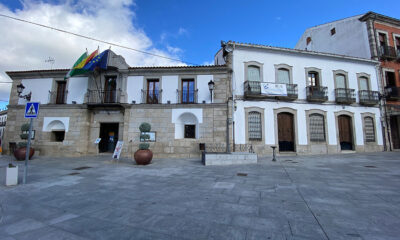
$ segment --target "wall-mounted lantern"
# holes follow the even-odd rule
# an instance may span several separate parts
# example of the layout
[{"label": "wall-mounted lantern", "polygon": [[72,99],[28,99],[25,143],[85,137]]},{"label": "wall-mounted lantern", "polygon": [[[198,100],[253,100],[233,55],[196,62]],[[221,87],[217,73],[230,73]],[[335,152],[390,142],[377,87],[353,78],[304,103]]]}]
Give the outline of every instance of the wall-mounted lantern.
[{"label": "wall-mounted lantern", "polygon": [[211,79],[208,83],[208,85],[210,93],[211,98],[211,102],[212,104],[212,99],[214,87],[214,83]]},{"label": "wall-mounted lantern", "polygon": [[25,99],[28,101],[32,100],[31,99],[31,92],[29,92],[29,93],[25,95],[21,95],[23,91],[25,88],[25,87],[21,82],[18,86],[17,84],[17,89],[18,97]]}]

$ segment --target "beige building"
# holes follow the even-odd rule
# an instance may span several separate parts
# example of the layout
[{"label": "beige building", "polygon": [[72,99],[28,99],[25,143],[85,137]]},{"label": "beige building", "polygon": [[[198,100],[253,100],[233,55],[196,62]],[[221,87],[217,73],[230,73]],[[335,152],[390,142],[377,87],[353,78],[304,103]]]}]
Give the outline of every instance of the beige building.
[{"label": "beige building", "polygon": [[[226,143],[228,107],[227,101],[230,94],[229,74],[226,66],[209,66],[139,67],[129,67],[123,57],[110,53],[107,71],[99,71],[83,76],[64,79],[69,69],[6,72],[13,81],[8,109],[8,121],[4,147],[7,152],[10,143],[19,142],[20,126],[29,121],[23,117],[26,100],[18,96],[17,85],[21,84],[25,87],[20,96],[31,95],[30,102],[40,102],[39,118],[34,121],[35,138],[31,143],[40,155],[55,156],[74,156],[91,155],[112,152],[118,139],[124,141],[122,156],[131,157],[138,148],[140,141],[139,125],[144,121],[152,125],[150,148],[153,152],[155,158],[200,158],[199,143]],[[215,88],[211,91],[209,87],[210,83]],[[101,137],[100,144],[94,142]]]}]

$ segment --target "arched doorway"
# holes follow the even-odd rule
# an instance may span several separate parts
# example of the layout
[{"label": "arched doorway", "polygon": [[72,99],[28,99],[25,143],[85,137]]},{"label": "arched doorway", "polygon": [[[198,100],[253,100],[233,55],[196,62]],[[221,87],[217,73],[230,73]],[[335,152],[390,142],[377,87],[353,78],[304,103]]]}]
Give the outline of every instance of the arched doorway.
[{"label": "arched doorway", "polygon": [[338,115],[339,138],[341,150],[353,150],[353,134],[352,119],[350,116],[344,115],[340,115],[339,117]]},{"label": "arched doorway", "polygon": [[294,130],[295,132],[294,125],[294,118],[293,114],[285,112],[284,112],[277,114],[278,128],[278,136],[279,150],[280,152],[291,151],[295,151],[295,145]]}]

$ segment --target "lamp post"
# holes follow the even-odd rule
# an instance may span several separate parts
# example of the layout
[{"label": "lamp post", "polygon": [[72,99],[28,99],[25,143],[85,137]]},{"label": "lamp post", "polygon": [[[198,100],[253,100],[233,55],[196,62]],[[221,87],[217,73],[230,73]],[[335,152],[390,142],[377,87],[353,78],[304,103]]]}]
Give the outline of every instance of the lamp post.
[{"label": "lamp post", "polygon": [[213,93],[212,95],[213,92],[215,83],[211,80],[208,82],[208,85],[210,93],[211,99],[211,104],[212,102],[212,97]]},{"label": "lamp post", "polygon": [[25,88],[25,87],[21,82],[18,86],[17,84],[17,89],[18,97],[23,99],[27,99],[25,100],[30,101],[31,99],[31,92],[29,92],[29,93],[25,95],[21,95],[23,91]]}]

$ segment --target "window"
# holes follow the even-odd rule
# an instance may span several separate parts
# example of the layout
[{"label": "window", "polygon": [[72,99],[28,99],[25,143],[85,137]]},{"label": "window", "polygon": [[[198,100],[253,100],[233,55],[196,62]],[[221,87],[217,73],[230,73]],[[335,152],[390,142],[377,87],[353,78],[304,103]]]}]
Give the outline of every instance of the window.
[{"label": "window", "polygon": [[318,72],[313,71],[309,71],[308,74],[308,82],[310,86],[320,86],[319,77],[319,76]]},{"label": "window", "polygon": [[278,71],[278,76],[277,83],[288,84],[290,83],[290,73],[288,69],[283,68],[279,68]]},{"label": "window", "polygon": [[336,74],[335,77],[336,88],[347,88],[346,80],[346,76],[343,74]]},{"label": "window", "polygon": [[307,46],[308,45],[310,44],[312,40],[311,37],[307,37],[306,42]]},{"label": "window", "polygon": [[182,97],[181,99],[182,103],[194,103],[195,101],[195,89],[194,79],[182,79]]},{"label": "window", "polygon": [[146,102],[150,104],[157,104],[159,100],[159,80],[157,79],[148,79],[147,84],[147,97]]},{"label": "window", "polygon": [[248,74],[247,79],[249,81],[255,81],[260,82],[260,68],[256,66],[250,65],[252,66],[248,66],[247,71]]},{"label": "window", "polygon": [[387,43],[387,37],[385,33],[379,33],[379,42],[380,46],[385,47],[386,47]]},{"label": "window", "polygon": [[331,36],[335,35],[336,31],[336,30],[337,29],[333,28],[330,30]]},{"label": "window", "polygon": [[117,101],[117,94],[116,90],[117,84],[117,77],[115,76],[108,76],[105,78],[104,95],[104,103],[116,103]]},{"label": "window", "polygon": [[52,141],[58,142],[62,142],[64,139],[65,135],[65,131],[52,131]]},{"label": "window", "polygon": [[386,71],[385,73],[386,83],[386,87],[395,87],[396,85],[395,74],[394,72]]},{"label": "window", "polygon": [[196,126],[197,125],[184,125],[184,138],[195,138]]},{"label": "window", "polygon": [[261,113],[254,111],[248,113],[248,132],[249,140],[253,140],[260,141],[262,140],[262,130]]},{"label": "window", "polygon": [[65,104],[66,94],[66,81],[57,81],[57,92],[56,99],[55,103],[58,104]]},{"label": "window", "polygon": [[325,142],[325,133],[324,116],[321,114],[311,114],[309,117],[309,127],[310,137],[310,141],[317,142]]},{"label": "window", "polygon": [[359,77],[359,90],[369,91],[367,90],[371,89],[369,87],[369,81],[367,77]]},{"label": "window", "polygon": [[367,142],[375,142],[375,134],[374,121],[372,117],[366,117],[364,118],[364,122],[365,140]]}]

